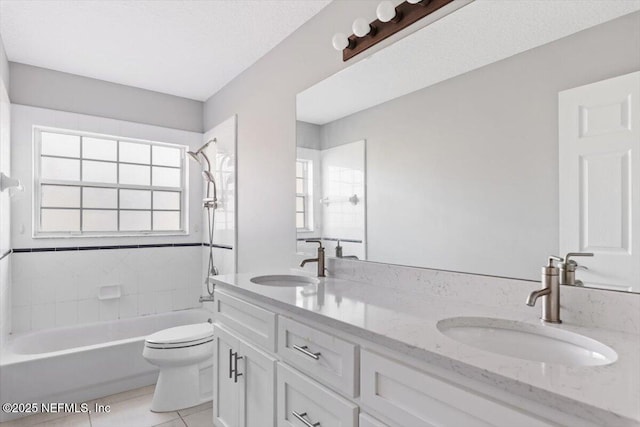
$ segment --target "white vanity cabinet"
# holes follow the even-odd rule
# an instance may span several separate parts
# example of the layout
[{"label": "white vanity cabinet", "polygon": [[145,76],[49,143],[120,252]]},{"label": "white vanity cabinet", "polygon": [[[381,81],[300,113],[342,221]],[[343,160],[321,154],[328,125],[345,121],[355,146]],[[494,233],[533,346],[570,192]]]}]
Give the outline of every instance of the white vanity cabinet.
[{"label": "white vanity cabinet", "polygon": [[217,427],[259,427],[275,425],[275,373],[276,359],[253,346],[222,326],[218,324],[214,327],[215,344],[214,349],[215,368],[214,373],[214,422]]},{"label": "white vanity cabinet", "polygon": [[362,404],[381,414],[401,426],[423,427],[444,426],[457,426],[476,427],[500,426],[509,427],[516,426],[539,427],[555,425],[505,404],[448,381],[418,370],[364,349],[361,354],[361,398]]},{"label": "white vanity cabinet", "polygon": [[217,289],[215,322],[214,424],[218,427],[427,427],[522,426],[533,427],[571,425],[593,425],[588,421],[552,411],[545,406],[517,397],[505,395],[503,391],[420,362],[381,346],[305,318],[281,313],[279,309],[259,305]]}]

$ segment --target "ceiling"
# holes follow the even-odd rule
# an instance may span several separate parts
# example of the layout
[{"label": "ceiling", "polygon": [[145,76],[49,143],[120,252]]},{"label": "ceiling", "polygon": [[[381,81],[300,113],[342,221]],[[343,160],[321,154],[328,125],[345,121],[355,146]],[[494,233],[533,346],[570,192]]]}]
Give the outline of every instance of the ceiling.
[{"label": "ceiling", "polygon": [[298,120],[321,125],[459,75],[627,14],[640,10],[640,0],[476,0],[384,49],[298,94],[297,101]]},{"label": "ceiling", "polygon": [[32,65],[198,100],[205,100],[268,52],[328,4],[331,0],[193,0],[189,1],[173,0],[156,1],[142,0],[30,0],[0,0],[0,32],[10,61]]}]

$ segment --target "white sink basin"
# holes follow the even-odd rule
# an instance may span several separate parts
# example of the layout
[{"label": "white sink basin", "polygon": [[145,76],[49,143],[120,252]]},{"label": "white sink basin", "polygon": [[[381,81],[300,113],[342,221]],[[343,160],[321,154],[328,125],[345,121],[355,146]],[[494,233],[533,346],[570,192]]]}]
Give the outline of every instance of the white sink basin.
[{"label": "white sink basin", "polygon": [[487,351],[503,355],[527,360],[571,366],[593,366],[610,364],[617,360],[617,353],[609,347],[595,340],[578,334],[552,327],[502,319],[478,317],[456,317],[442,320],[437,323],[437,328],[445,335],[459,342]]},{"label": "white sink basin", "polygon": [[313,277],[298,275],[266,275],[264,276],[259,276],[251,278],[250,281],[253,283],[266,286],[285,287],[292,287],[313,285],[319,283],[318,279]]}]

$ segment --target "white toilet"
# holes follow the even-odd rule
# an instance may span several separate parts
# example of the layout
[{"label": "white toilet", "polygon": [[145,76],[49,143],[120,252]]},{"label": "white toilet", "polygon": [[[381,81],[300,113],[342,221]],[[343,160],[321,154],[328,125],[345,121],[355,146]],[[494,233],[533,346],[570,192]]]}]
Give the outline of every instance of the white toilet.
[{"label": "white toilet", "polygon": [[155,412],[175,411],[197,405],[212,400],[213,378],[213,325],[209,323],[200,323],[166,329],[148,336],[145,341],[143,356],[147,361],[160,369],[159,377],[156,385],[151,408]]}]

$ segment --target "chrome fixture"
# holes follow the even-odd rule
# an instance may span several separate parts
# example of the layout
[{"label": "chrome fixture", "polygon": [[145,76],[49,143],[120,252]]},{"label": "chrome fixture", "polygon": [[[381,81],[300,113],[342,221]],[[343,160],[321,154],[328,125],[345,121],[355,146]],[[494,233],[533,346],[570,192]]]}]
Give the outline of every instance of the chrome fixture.
[{"label": "chrome fixture", "polygon": [[542,289],[534,291],[527,297],[526,304],[532,307],[534,306],[538,298],[542,297],[542,313],[541,320],[550,323],[561,323],[560,316],[560,298],[559,275],[559,268],[554,265],[554,261],[563,262],[562,258],[555,256],[549,256],[547,265],[542,268]]},{"label": "chrome fixture", "polygon": [[315,360],[319,360],[321,353],[319,352],[313,352],[309,351],[308,346],[304,345],[306,346],[293,345],[294,349]]},{"label": "chrome fixture", "polygon": [[9,177],[3,173],[0,173],[0,192],[3,192],[8,189],[16,189],[16,191],[24,191],[24,188],[19,179]]},{"label": "chrome fixture", "polygon": [[565,256],[564,261],[559,265],[560,269],[560,285],[580,286],[584,285],[582,281],[575,279],[575,273],[576,269],[580,269],[587,270],[588,268],[584,266],[579,265],[576,261],[570,259],[570,257],[582,256],[589,257],[595,256],[593,253],[579,252],[570,252]]},{"label": "chrome fixture", "polygon": [[305,242],[312,243],[318,243],[319,245],[317,252],[317,258],[312,258],[306,259],[301,262],[300,267],[304,267],[306,263],[311,262],[317,262],[317,277],[325,277],[325,249],[322,245],[321,240],[317,239],[309,239]]},{"label": "chrome fixture", "polygon": [[208,268],[204,283],[206,284],[208,296],[201,296],[198,302],[213,302],[214,286],[210,280],[210,276],[218,275],[220,271],[214,266],[213,251],[213,239],[214,231],[215,211],[218,207],[217,192],[217,188],[214,176],[211,170],[211,163],[209,158],[204,151],[211,143],[217,143],[216,137],[206,142],[206,143],[195,151],[188,151],[187,154],[194,160],[200,164],[203,169],[202,173],[206,186],[206,194],[203,200],[203,207],[207,212],[207,221],[209,245]]},{"label": "chrome fixture", "polygon": [[314,423],[310,421],[309,421],[304,417],[308,417],[308,416],[307,412],[297,413],[299,412],[293,411],[292,410],[292,415],[305,425],[305,427],[319,427],[321,426],[320,422],[316,422]]},{"label": "chrome fixture", "polygon": [[340,240],[337,240],[337,244],[335,248],[335,255],[337,258],[348,259],[353,259],[357,260],[359,259],[357,256],[353,255],[346,255],[348,256],[343,255],[343,248],[340,244]]}]

